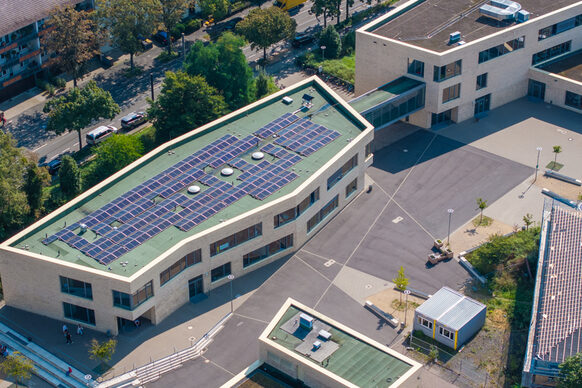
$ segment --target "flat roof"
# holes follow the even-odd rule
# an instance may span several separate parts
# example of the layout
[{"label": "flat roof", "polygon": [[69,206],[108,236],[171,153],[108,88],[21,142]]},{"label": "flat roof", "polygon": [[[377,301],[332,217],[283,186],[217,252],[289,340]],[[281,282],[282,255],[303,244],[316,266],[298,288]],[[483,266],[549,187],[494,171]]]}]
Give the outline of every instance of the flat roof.
[{"label": "flat roof", "polygon": [[[389,387],[414,366],[333,325],[328,318],[310,311],[306,311],[294,305],[290,305],[268,335],[269,341],[282,346],[296,355],[317,365],[357,386],[364,387]],[[325,325],[332,338],[327,341],[320,339],[323,344],[319,350],[311,351],[309,356],[295,349],[300,349],[304,342],[300,337],[307,336],[304,330],[298,329],[295,335],[289,333],[289,325],[296,324],[294,317],[302,313],[306,313],[315,319],[313,332],[320,325]],[[317,352],[325,351],[325,342],[329,343],[334,349],[327,352],[329,355],[319,362],[317,358]],[[305,343],[306,348],[312,348],[312,343]]]},{"label": "flat roof", "polygon": [[[479,8],[489,2],[481,0],[430,0],[424,1],[420,0],[413,8],[393,18],[389,17],[385,20],[379,20],[376,24],[372,23],[367,31],[389,38],[437,52],[443,52],[458,46],[457,44],[449,45],[449,35],[454,32],[460,31],[462,41],[468,43],[516,25],[516,21],[498,21],[479,12]],[[552,1],[538,0],[518,0],[522,10],[530,12],[530,20],[567,6],[576,3],[580,0],[556,0]]]},{"label": "flat roof", "polygon": [[[350,140],[361,134],[368,124],[355,116],[313,78],[205,126],[151,152],[94,190],[85,194],[76,203],[67,205],[28,229],[9,245],[46,256],[123,276],[131,276],[150,262],[181,241],[217,225],[291,193],[348,145]],[[115,208],[102,214],[104,209],[137,192],[138,199],[128,198],[130,200],[146,202],[150,208],[139,216],[158,209],[173,222],[176,215],[189,208],[193,212],[200,210],[201,218],[193,224],[183,225],[179,221],[157,233],[121,255],[115,261],[101,260],[105,251],[112,251],[109,241],[128,247],[118,234],[126,232],[137,218],[128,217],[127,225],[119,221],[123,212],[114,213]],[[336,137],[314,152],[301,154],[293,144],[284,146],[279,143],[285,140],[284,132],[290,125],[279,132],[280,136],[263,138],[253,135],[261,128],[266,135],[264,126],[284,115],[290,116],[295,113],[294,123],[304,123],[293,139],[318,126],[336,133]],[[282,165],[289,182],[281,180],[281,186],[269,186],[272,192],[253,193],[243,186],[266,170],[254,171],[266,166],[270,168],[283,161],[267,152],[294,157],[294,163]],[[222,161],[215,159],[221,154],[213,151],[199,163],[192,159],[220,139],[240,144],[250,139],[247,145],[241,144],[243,152],[231,160],[227,154]],[[151,186],[153,180],[173,175],[178,165],[182,166],[190,160],[188,176],[172,191],[159,193],[166,188],[171,188],[174,181],[163,182],[156,196],[144,189],[145,182]],[[302,111],[302,98],[305,92],[314,97],[311,109]],[[266,147],[264,160],[254,161],[250,154]],[[131,238],[141,238],[145,233],[137,233],[150,228],[153,221],[146,219],[146,225],[133,234]],[[96,245],[100,249],[89,251],[86,245],[78,249],[72,247],[79,241]],[[221,194],[240,190],[246,190],[241,198],[225,197]],[[227,177],[221,176],[221,168],[228,167],[227,160],[235,172]],[[200,193],[192,195],[186,191],[194,183],[202,189]],[[283,95],[291,97],[294,101],[288,105],[280,101]],[[213,199],[206,206],[199,203],[201,196]],[[223,144],[221,148],[237,153],[233,145]],[[79,225],[80,221],[90,226],[84,234]],[[69,228],[73,234],[57,238],[53,237],[68,233]],[[201,212],[210,206],[217,211]],[[183,217],[195,217],[192,212]],[[263,185],[271,185],[274,178]]]},{"label": "flat roof", "polygon": [[537,67],[551,73],[557,74],[575,81],[582,82],[582,49],[569,55],[562,57],[559,59]]},{"label": "flat roof", "polygon": [[368,110],[393,98],[413,88],[423,84],[423,82],[403,76],[380,87],[372,90],[364,94],[349,102],[350,105],[357,111],[362,114]]},{"label": "flat roof", "polygon": [[84,0],[2,0],[0,3],[0,37],[20,29],[30,24],[47,17],[52,10],[56,7],[80,3]]},{"label": "flat roof", "polygon": [[443,287],[416,309],[416,312],[428,318],[435,320],[439,323],[453,330],[459,330],[472,319],[483,310],[487,308],[485,305],[477,301],[447,287]]},{"label": "flat roof", "polygon": [[544,214],[544,223],[549,222],[547,230],[545,245],[540,245],[540,254],[541,266],[537,271],[542,275],[537,277],[536,292],[534,296],[534,306],[538,306],[533,312],[532,321],[536,326],[529,333],[535,333],[533,337],[533,353],[529,357],[551,362],[562,363],[567,357],[572,356],[582,351],[582,247],[582,212],[565,208],[559,205],[553,205],[550,212]]}]

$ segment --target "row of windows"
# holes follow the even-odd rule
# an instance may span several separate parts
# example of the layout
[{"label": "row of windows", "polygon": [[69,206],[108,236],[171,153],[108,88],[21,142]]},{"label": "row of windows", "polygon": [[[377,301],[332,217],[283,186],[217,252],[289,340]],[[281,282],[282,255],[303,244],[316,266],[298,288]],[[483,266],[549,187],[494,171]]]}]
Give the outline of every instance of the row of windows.
[{"label": "row of windows", "polygon": [[439,334],[451,340],[454,340],[454,332],[448,330],[442,327],[439,327]]},{"label": "row of windows", "polygon": [[79,321],[87,324],[94,325],[96,324],[94,310],[75,305],[63,302],[64,316],[69,319]]},{"label": "row of windows", "polygon": [[337,195],[329,202],[307,222],[307,231],[310,232],[314,228],[324,219],[338,207],[339,203],[339,196]]},{"label": "row of windows", "polygon": [[545,28],[540,29],[538,33],[538,40],[543,40],[571,29],[582,25],[582,14],[565,20]]},{"label": "row of windows", "polygon": [[532,65],[535,65],[541,62],[545,61],[554,57],[570,51],[571,49],[571,40],[563,43],[541,51],[532,55]]},{"label": "row of windows", "polygon": [[581,110],[582,110],[582,95],[568,91],[566,92],[565,101],[565,105]]},{"label": "row of windows", "polygon": [[243,256],[243,267],[245,268],[265,259],[269,257],[293,246],[293,235],[291,234],[280,239],[251,252]]},{"label": "row of windows", "polygon": [[118,291],[113,290],[113,304],[114,306],[130,310],[132,310],[150,298],[154,296],[153,289],[153,281],[150,281],[136,292],[134,294],[130,295],[126,293]]},{"label": "row of windows", "polygon": [[252,239],[262,235],[262,223],[259,223],[252,226],[227,237],[210,244],[210,255],[211,257],[230,249]]},{"label": "row of windows", "polygon": [[202,262],[201,248],[195,251],[188,254],[176,262],[171,266],[167,269],[160,273],[160,285],[163,285],[173,278],[185,269],[198,263]]},{"label": "row of windows", "polygon": [[92,290],[92,285],[78,280],[72,279],[66,277],[60,276],[61,292],[80,297],[92,300],[93,299]]},{"label": "row of windows", "polygon": [[462,74],[462,59],[457,61],[440,67],[434,65],[434,69],[433,80],[436,82],[440,82],[458,75]]},{"label": "row of windows", "polygon": [[433,325],[433,322],[421,317],[418,317],[418,320],[419,324],[429,329],[432,329]]},{"label": "row of windows", "polygon": [[511,40],[499,45],[486,50],[481,51],[478,56],[478,63],[482,63],[491,60],[495,58],[512,52],[519,49],[523,48],[525,44],[525,35],[518,38]]},{"label": "row of windows", "polygon": [[276,228],[283,225],[295,220],[297,218],[306,210],[318,200],[319,200],[319,187],[314,191],[307,197],[297,206],[274,216],[274,227]]},{"label": "row of windows", "polygon": [[454,85],[444,89],[443,90],[442,102],[445,103],[452,100],[456,99],[460,97],[461,83]]},{"label": "row of windows", "polygon": [[339,169],[335,172],[328,178],[327,185],[327,190],[329,190],[337,183],[354,168],[358,165],[358,155],[356,154],[349,160]]}]

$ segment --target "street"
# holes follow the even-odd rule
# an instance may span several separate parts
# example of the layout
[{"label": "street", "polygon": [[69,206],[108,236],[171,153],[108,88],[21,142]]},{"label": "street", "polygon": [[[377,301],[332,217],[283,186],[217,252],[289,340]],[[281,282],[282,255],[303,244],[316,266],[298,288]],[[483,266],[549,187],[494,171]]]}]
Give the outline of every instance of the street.
[{"label": "street", "polygon": [[[155,45],[153,48],[134,57],[135,64],[143,69],[143,73],[130,79],[122,73],[128,68],[128,55],[122,56],[120,61],[109,69],[98,68],[80,81],[78,85],[82,86],[91,79],[95,80],[99,86],[110,92],[114,99],[120,105],[121,111],[113,120],[98,120],[81,132],[84,141],[84,134],[98,126],[111,124],[119,128],[121,118],[131,112],[146,110],[149,106],[146,99],[151,97],[150,82],[150,73],[154,79],[154,94],[160,93],[165,71],[176,71],[181,67],[182,57],[165,64],[157,64],[155,58],[166,48]],[[15,117],[9,118],[4,130],[12,134],[17,141],[19,146],[24,147],[36,153],[40,163],[47,162],[64,153],[77,151],[79,147],[77,132],[68,132],[59,136],[45,130],[47,117],[41,112],[44,104],[40,103],[27,109]],[[266,72],[274,77],[279,86],[283,86],[279,81],[297,73],[293,78],[293,83],[303,77],[295,64],[295,58],[309,48],[293,49],[287,40],[272,46],[267,52],[270,61],[265,68]],[[308,1],[296,11],[292,11],[291,15],[297,22],[297,32],[314,32],[323,26],[322,18],[316,18],[310,11],[313,2]],[[250,7],[213,26],[203,28],[185,37],[186,48],[190,47],[195,41],[200,40],[213,29],[220,30],[222,24],[235,17],[244,17],[250,11]],[[258,71],[258,60],[262,58],[262,50],[252,50],[248,45],[243,51],[254,72]],[[350,14],[369,7],[366,3],[359,2],[350,9]],[[178,40],[174,45],[178,52],[182,53],[182,43]],[[342,2],[342,21],[345,16],[345,2]],[[335,20],[328,19],[328,23],[335,24]]]}]

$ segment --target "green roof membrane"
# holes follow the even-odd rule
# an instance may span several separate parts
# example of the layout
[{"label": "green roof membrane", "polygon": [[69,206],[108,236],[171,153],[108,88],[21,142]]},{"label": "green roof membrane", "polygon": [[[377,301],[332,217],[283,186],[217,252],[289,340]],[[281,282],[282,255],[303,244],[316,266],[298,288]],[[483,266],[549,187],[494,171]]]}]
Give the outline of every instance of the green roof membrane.
[{"label": "green roof membrane", "polygon": [[388,387],[406,373],[412,366],[397,358],[376,348],[369,344],[343,331],[331,326],[329,331],[332,335],[330,341],[337,343],[340,347],[320,363],[294,349],[304,341],[280,328],[302,310],[291,305],[269,335],[270,339],[307,360],[360,387]]},{"label": "green roof membrane", "polygon": [[[364,124],[360,122],[342,107],[322,88],[313,81],[289,90],[286,95],[294,100],[290,105],[283,104],[280,98],[267,98],[263,103],[243,111],[227,120],[218,123],[175,144],[164,147],[123,175],[68,209],[49,219],[17,241],[11,246],[24,248],[32,252],[124,276],[130,276],[182,240],[217,225],[224,220],[228,220],[290,193],[346,146],[348,140],[357,137],[364,128]],[[63,227],[77,222],[122,195],[220,138],[229,134],[241,139],[256,132],[259,128],[285,114],[294,111],[299,118],[311,115],[311,121],[338,132],[340,136],[293,166],[294,170],[298,177],[264,200],[259,200],[247,195],[226,207],[193,228],[186,232],[171,226],[120,257],[108,265],[103,265],[93,258],[59,240],[46,245],[42,244],[43,239],[60,231]],[[226,164],[214,169],[207,168],[203,170],[230,184],[241,184],[236,178],[240,172],[235,169],[235,175],[228,177],[221,177],[220,171]],[[302,97],[305,92],[313,96],[313,105],[310,110],[295,112],[301,109]],[[81,236],[92,243],[101,237],[89,229]],[[239,157],[252,164],[258,164],[249,156],[258,149],[253,147]],[[272,162],[276,160],[273,156],[265,154],[265,160]],[[261,141],[260,147],[275,141],[271,139]],[[179,193],[190,196],[184,187]],[[203,185],[196,183],[205,190]]]},{"label": "green roof membrane", "polygon": [[361,114],[376,106],[385,102],[414,88],[424,83],[407,77],[401,77],[376,89],[370,91],[360,96],[349,102],[352,107]]}]

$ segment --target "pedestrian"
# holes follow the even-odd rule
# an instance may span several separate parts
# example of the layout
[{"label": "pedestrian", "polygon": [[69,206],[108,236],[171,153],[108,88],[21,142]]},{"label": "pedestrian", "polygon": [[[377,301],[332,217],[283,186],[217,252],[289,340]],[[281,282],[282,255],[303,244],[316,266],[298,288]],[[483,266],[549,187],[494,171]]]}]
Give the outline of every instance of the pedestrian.
[{"label": "pedestrian", "polygon": [[83,327],[79,324],[77,328],[77,335],[83,336],[82,335],[84,334],[83,329]]},{"label": "pedestrian", "polygon": [[72,368],[69,366],[67,371],[66,372],[66,376],[69,377],[72,372]]},{"label": "pedestrian", "polygon": [[66,335],[66,343],[68,344],[72,344],[73,342],[71,336],[71,335],[67,330]]},{"label": "pedestrian", "polygon": [[141,323],[139,319],[135,319],[134,322],[134,326],[135,324],[136,328],[139,328],[141,325]]},{"label": "pedestrian", "polygon": [[63,324],[62,330],[63,332],[63,336],[64,334],[65,338],[68,331],[68,328],[66,324]]}]

